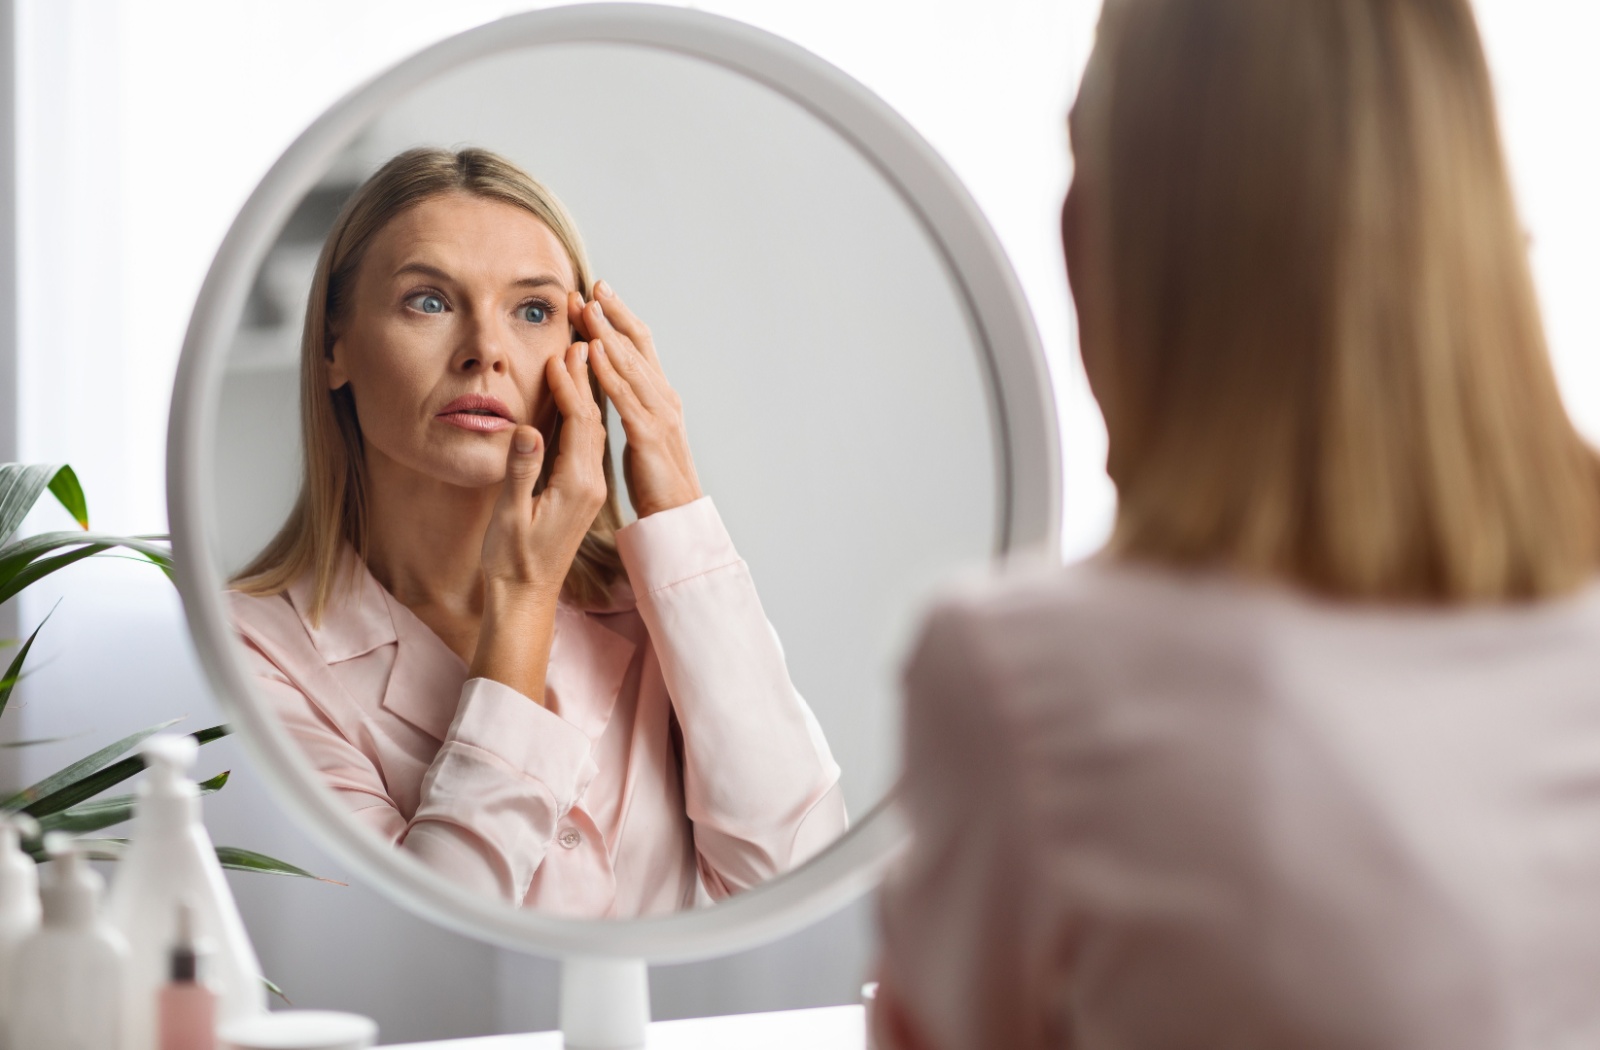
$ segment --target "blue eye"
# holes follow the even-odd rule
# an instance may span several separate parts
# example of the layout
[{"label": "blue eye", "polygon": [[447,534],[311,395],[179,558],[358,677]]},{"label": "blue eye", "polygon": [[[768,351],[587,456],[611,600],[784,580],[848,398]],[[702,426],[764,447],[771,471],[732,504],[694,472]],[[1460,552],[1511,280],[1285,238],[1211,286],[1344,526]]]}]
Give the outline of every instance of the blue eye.
[{"label": "blue eye", "polygon": [[411,298],[408,302],[414,309],[426,314],[439,314],[445,311],[445,303],[441,296],[433,293],[422,293]]},{"label": "blue eye", "polygon": [[526,304],[520,308],[519,312],[523,320],[536,324],[542,323],[548,319],[550,311],[546,304],[534,302]]}]

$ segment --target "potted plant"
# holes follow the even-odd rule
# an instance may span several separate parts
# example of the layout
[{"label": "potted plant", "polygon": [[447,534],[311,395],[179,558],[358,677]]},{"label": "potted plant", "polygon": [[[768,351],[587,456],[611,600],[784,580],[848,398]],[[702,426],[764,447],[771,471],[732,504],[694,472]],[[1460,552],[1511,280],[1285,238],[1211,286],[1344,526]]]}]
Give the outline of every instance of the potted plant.
[{"label": "potted plant", "polygon": [[[0,603],[13,598],[34,583],[81,560],[113,550],[131,551],[171,577],[172,556],[162,537],[128,537],[91,533],[85,495],[70,466],[11,463],[0,465]],[[148,727],[105,746],[0,801],[0,810],[27,814],[39,827],[23,844],[38,862],[46,859],[42,844],[43,833],[58,831],[84,836],[115,827],[131,818],[135,796],[104,794],[142,771],[145,761],[133,752],[145,739],[179,722],[180,718]],[[81,530],[48,532],[19,539],[15,535],[27,514],[47,491],[71,514]],[[237,870],[301,877],[318,878],[297,866],[241,847],[219,846],[215,848],[222,866]],[[0,720],[4,717],[11,695],[20,679],[33,644],[48,621],[48,614],[23,641],[10,643],[18,648],[0,680]],[[92,857],[115,860],[126,840],[113,837],[83,839]],[[229,734],[229,726],[215,725],[191,734],[201,746]],[[200,783],[202,794],[220,791],[229,780],[228,770]],[[54,741],[23,741],[13,747]]]}]

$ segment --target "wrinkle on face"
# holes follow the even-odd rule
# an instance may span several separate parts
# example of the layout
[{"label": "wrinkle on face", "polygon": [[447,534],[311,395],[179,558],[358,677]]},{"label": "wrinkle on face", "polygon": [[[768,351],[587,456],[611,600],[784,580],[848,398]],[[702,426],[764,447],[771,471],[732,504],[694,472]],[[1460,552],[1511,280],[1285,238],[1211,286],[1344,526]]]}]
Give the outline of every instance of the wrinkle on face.
[{"label": "wrinkle on face", "polygon": [[540,219],[520,207],[462,192],[426,199],[396,216],[372,239],[355,277],[348,313],[333,346],[328,370],[330,387],[351,389],[367,453],[439,482],[466,487],[496,485],[503,479],[511,431],[472,433],[439,421],[438,411],[464,393],[486,394],[503,402],[515,421],[547,428],[553,423],[554,407],[545,382],[546,362],[569,347],[572,335],[566,309],[568,293],[576,288],[575,269],[560,240]]}]

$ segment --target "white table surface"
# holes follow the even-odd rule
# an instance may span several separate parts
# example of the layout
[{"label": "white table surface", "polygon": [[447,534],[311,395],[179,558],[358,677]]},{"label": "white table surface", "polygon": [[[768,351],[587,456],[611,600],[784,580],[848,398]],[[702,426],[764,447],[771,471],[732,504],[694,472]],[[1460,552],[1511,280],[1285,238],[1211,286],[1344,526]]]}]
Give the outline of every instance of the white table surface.
[{"label": "white table surface", "polygon": [[[656,1022],[649,1025],[647,1050],[866,1050],[865,1021],[861,1005]],[[559,1031],[410,1044],[403,1044],[410,1050],[562,1050],[562,1040]]]}]

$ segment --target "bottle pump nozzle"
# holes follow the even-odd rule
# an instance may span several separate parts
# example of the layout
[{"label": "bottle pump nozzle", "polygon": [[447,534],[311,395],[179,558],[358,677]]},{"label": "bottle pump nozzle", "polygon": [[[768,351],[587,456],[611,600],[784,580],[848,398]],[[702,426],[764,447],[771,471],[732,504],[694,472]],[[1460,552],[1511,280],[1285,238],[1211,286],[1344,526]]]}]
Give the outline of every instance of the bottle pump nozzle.
[{"label": "bottle pump nozzle", "polygon": [[160,734],[147,739],[141,749],[148,774],[144,789],[146,795],[180,795],[187,797],[196,794],[194,785],[187,775],[196,760],[199,745],[192,735]]},{"label": "bottle pump nozzle", "polygon": [[91,924],[95,918],[105,881],[89,866],[87,852],[69,834],[54,832],[45,835],[45,849],[52,859],[50,878],[40,890],[45,926],[80,928]]}]

